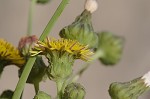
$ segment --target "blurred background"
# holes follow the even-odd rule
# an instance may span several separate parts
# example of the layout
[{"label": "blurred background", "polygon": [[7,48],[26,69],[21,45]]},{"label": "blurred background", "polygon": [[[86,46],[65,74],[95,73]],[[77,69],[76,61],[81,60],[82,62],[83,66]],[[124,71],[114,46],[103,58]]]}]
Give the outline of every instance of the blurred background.
[{"label": "blurred background", "polygon": [[[87,93],[85,99],[110,99],[108,92],[109,85],[113,82],[125,82],[141,76],[148,72],[150,69],[150,44],[149,46],[150,40],[150,0],[97,0],[99,4],[99,8],[95,13],[94,11],[92,18],[94,30],[98,32],[106,30],[112,32],[117,35],[123,36],[126,40],[122,58],[120,62],[116,66],[112,67],[106,67],[97,61],[91,65],[89,69],[85,72],[79,81],[85,88]],[[17,46],[20,38],[26,35],[27,29],[27,23],[30,0],[0,0],[0,38],[3,38],[10,42],[16,46]],[[36,5],[35,10],[33,22],[33,33],[39,37],[48,22],[50,18],[61,1],[62,0],[52,0],[49,4],[43,5]],[[55,37],[59,38],[58,34],[61,29],[74,21],[75,17],[81,13],[84,8],[84,4],[85,0],[70,0],[70,1],[66,8],[57,22],[52,31],[50,35]],[[18,81],[18,68],[14,66],[10,66],[5,69],[2,76],[0,80],[0,94],[3,90],[8,89],[14,90],[16,85]],[[46,82],[42,82],[40,86],[41,90],[45,91],[53,96],[57,95],[56,94],[56,90],[54,82],[47,80]],[[26,84],[23,96],[23,99],[32,99],[34,95],[34,88],[31,84]],[[138,99],[150,99],[150,92],[146,92]],[[83,62],[77,61],[74,67],[76,71]]]}]

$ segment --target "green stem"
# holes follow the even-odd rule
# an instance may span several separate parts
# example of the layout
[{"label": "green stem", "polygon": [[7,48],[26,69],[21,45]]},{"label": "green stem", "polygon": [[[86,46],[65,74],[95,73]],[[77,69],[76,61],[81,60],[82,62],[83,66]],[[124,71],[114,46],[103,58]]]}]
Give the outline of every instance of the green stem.
[{"label": "green stem", "polygon": [[36,93],[37,94],[39,90],[39,81],[38,83],[34,83],[35,94]]},{"label": "green stem", "polygon": [[62,93],[62,89],[63,81],[61,80],[56,82],[57,86],[57,99],[61,99]]},{"label": "green stem", "polygon": [[[19,80],[14,93],[12,99],[19,99],[23,90],[27,79],[34,63],[36,59],[36,57],[33,57],[29,58],[29,59],[26,64],[23,72],[22,73],[22,74]],[[67,4],[68,4],[69,0],[62,0],[62,1],[52,17],[48,23],[45,29],[40,37],[39,41],[40,40],[41,41],[46,38],[47,35],[48,37],[48,33],[49,34],[51,30],[54,25],[54,24],[57,20],[61,14]]]},{"label": "green stem", "polygon": [[78,72],[77,70],[77,73],[71,76],[69,80],[65,82],[67,83],[66,84],[70,83],[71,82],[76,82],[86,69],[88,69],[88,68],[92,62],[93,62],[97,59],[103,56],[103,52],[100,50],[96,52],[92,57],[92,61],[85,63],[79,70]]},{"label": "green stem", "polygon": [[28,19],[28,23],[27,34],[28,36],[32,34],[32,22],[34,10],[34,8],[36,4],[37,0],[31,0],[29,10],[29,12],[28,16],[29,14]]},{"label": "green stem", "polygon": [[0,78],[1,76],[3,71],[5,67],[3,63],[4,62],[0,62]]},{"label": "green stem", "polygon": [[40,37],[41,42],[43,39],[47,37],[47,36],[51,30],[56,21],[59,17],[67,4],[68,4],[69,0],[62,0],[61,4],[59,6],[56,10],[56,11],[49,22],[47,26],[47,28],[45,28],[44,32]]},{"label": "green stem", "polygon": [[31,57],[31,59],[30,57],[26,64],[21,76],[19,80],[14,93],[12,99],[20,99],[20,97],[24,88],[25,84],[29,74],[36,59],[35,57]]}]

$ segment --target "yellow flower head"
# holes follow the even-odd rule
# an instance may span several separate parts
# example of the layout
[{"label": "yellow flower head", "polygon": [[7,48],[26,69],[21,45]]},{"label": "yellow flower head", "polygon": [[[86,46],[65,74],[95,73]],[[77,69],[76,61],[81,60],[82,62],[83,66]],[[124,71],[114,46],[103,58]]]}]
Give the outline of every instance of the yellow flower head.
[{"label": "yellow flower head", "polygon": [[19,52],[14,46],[2,39],[0,39],[0,62],[3,62],[7,65],[14,64],[18,66],[20,66],[24,64],[25,63],[25,59],[24,61],[23,57],[20,56]]},{"label": "yellow flower head", "polygon": [[72,55],[75,56],[75,59],[81,59],[85,61],[89,60],[90,56],[93,55],[93,51],[92,53],[88,48],[88,46],[83,45],[78,42],[79,41],[66,39],[61,38],[60,40],[53,39],[55,38],[51,39],[48,38],[43,41],[44,42],[38,41],[37,43],[31,52],[31,56],[34,56],[39,54],[43,54],[45,55],[47,53],[54,51],[63,52],[67,52]]}]

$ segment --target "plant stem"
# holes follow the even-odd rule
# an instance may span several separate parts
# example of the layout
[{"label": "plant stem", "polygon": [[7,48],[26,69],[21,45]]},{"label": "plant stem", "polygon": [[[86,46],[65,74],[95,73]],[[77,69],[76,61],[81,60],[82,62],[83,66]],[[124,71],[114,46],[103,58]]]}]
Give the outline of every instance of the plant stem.
[{"label": "plant stem", "polygon": [[28,23],[27,32],[27,36],[31,35],[32,33],[32,22],[34,10],[34,8],[36,4],[37,0],[31,0],[29,10],[28,19]]},{"label": "plant stem", "polygon": [[5,67],[3,63],[4,62],[0,62],[0,78],[1,76],[3,71]]},{"label": "plant stem", "polygon": [[98,50],[92,57],[92,61],[85,63],[79,70],[78,72],[77,70],[77,73],[71,76],[69,80],[65,82],[67,83],[66,84],[70,83],[71,82],[76,82],[86,69],[88,69],[88,68],[92,62],[93,62],[97,59],[103,56],[103,52],[100,50]]},{"label": "plant stem", "polygon": [[19,80],[14,93],[12,99],[20,99],[20,97],[24,88],[25,84],[29,74],[36,59],[35,57],[31,57],[31,59],[30,57],[26,64],[21,76]]},{"label": "plant stem", "polygon": [[61,99],[62,93],[62,89],[63,81],[61,80],[56,82],[57,86],[57,99]]},{"label": "plant stem", "polygon": [[69,0],[62,0],[61,4],[59,6],[56,10],[56,11],[49,22],[47,26],[47,28],[45,28],[44,32],[40,37],[41,42],[43,39],[47,37],[47,36],[51,30],[56,21],[59,17],[67,4],[68,4]]},{"label": "plant stem", "polygon": [[[19,80],[14,93],[12,99],[20,99],[21,94],[23,90],[27,79],[34,63],[36,59],[36,57],[33,57],[29,58],[29,59],[26,64],[21,76]],[[62,1],[52,17],[48,23],[45,29],[40,37],[39,41],[40,40],[41,41],[46,38],[46,37],[50,32],[52,28],[54,25],[54,24],[57,20],[61,14],[67,4],[68,4],[69,0],[62,0]]]},{"label": "plant stem", "polygon": [[36,93],[37,94],[39,90],[39,81],[38,83],[34,83],[35,94]]}]

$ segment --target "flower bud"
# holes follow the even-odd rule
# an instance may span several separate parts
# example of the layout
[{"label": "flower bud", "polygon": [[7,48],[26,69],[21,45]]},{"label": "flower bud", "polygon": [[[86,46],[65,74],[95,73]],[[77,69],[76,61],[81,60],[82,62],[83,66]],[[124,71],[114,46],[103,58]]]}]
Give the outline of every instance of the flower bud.
[{"label": "flower bud", "polygon": [[12,99],[13,94],[14,92],[10,90],[7,90],[3,91],[4,92],[0,95],[0,99]]},{"label": "flower bud", "polygon": [[116,82],[111,84],[109,89],[109,93],[112,99],[138,99],[139,96],[146,91],[148,91],[150,88],[150,79],[149,81],[150,77],[150,72],[144,75],[144,76],[133,80],[128,82],[122,83],[120,83]]},{"label": "flower bud", "polygon": [[38,40],[36,36],[34,35],[30,36],[27,36],[20,39],[18,46],[19,51],[21,52],[23,56],[27,57],[31,56],[29,54],[29,52],[33,46],[37,41]]},{"label": "flower bud", "polygon": [[40,90],[34,98],[35,99],[51,99],[51,96],[44,92],[41,91]]},{"label": "flower bud", "polygon": [[37,0],[37,3],[41,4],[45,4],[49,2],[51,0]]},{"label": "flower bud", "polygon": [[123,38],[112,34],[113,33],[107,32],[102,32],[98,34],[99,41],[98,44],[98,48],[95,50],[99,50],[102,51],[103,55],[102,53],[102,57],[101,55],[100,58],[99,58],[102,63],[106,65],[113,65],[119,62],[120,59],[122,54],[123,47],[123,43],[124,39]]},{"label": "flower bud", "polygon": [[[31,71],[27,80],[27,83],[35,84],[41,82],[41,81],[47,79],[45,78],[46,76],[46,70],[47,68],[44,62],[43,61],[41,56],[38,56],[36,59],[36,60],[33,66]],[[20,77],[22,73],[24,68],[21,68],[19,71],[19,77]]]},{"label": "flower bud", "polygon": [[64,98],[62,99],[84,99],[84,97],[86,93],[84,87],[78,83],[72,83],[68,85],[67,85],[64,91],[64,95],[63,96]]},{"label": "flower bud", "polygon": [[47,71],[48,77],[52,80],[56,81],[61,80],[63,80],[70,76],[72,73],[72,68],[74,61],[74,60],[73,56],[65,52],[64,54],[63,52],[61,56],[60,53],[59,53],[55,51],[54,50],[51,54],[47,54],[48,62],[49,60],[49,65]]},{"label": "flower bud", "polygon": [[64,28],[60,31],[59,35],[63,38],[74,40],[76,40],[81,43],[85,45],[87,45],[90,47],[88,48],[93,48],[97,47],[98,39],[97,35],[96,34],[93,29],[91,21],[91,13],[89,11],[85,10],[84,10],[82,14],[76,18],[75,22],[74,22],[70,25]]}]

